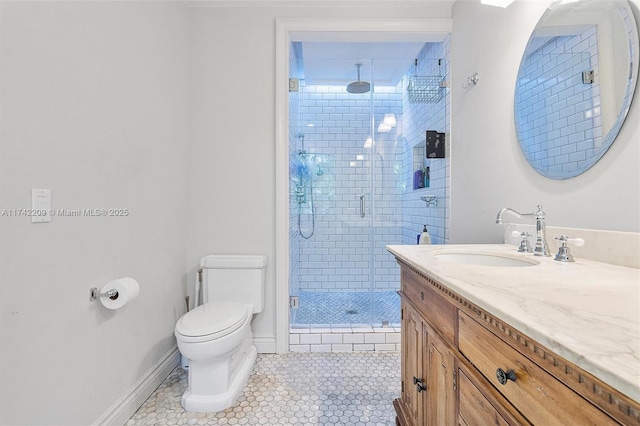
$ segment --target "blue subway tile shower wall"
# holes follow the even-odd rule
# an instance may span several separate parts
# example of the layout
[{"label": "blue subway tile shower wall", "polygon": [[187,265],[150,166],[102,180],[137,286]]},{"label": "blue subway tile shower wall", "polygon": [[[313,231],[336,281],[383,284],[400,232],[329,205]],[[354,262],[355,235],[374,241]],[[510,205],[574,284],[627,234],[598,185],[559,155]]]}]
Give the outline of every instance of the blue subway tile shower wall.
[{"label": "blue subway tile shower wall", "polygon": [[[403,94],[403,137],[405,141],[405,148],[402,153],[401,170],[403,192],[402,199],[402,244],[415,244],[417,235],[426,224],[434,244],[445,244],[449,238],[449,195],[448,191],[450,167],[447,144],[450,131],[450,108],[448,91],[438,102],[415,103],[411,101],[406,89]],[[449,58],[450,39],[448,36],[442,43],[427,43],[418,56],[417,68],[411,68],[404,77],[406,82],[413,74],[433,76],[442,76],[444,83],[450,85]],[[427,158],[427,152],[422,146],[425,142],[427,129],[445,134],[445,158]],[[419,169],[418,164],[429,169],[429,187],[413,190],[414,172]],[[421,196],[435,196],[438,205],[427,207]]]},{"label": "blue subway tile shower wall", "polygon": [[[376,148],[364,148],[371,131],[368,95],[355,95],[346,93],[345,88],[338,86],[302,86],[299,96],[300,121],[314,125],[304,128],[304,150],[315,159],[307,186],[313,187],[313,200],[308,193],[305,202],[298,204],[299,197],[293,199],[292,208],[300,210],[301,220],[296,217],[294,221],[301,224],[298,234],[310,235],[314,227],[312,238],[299,240],[299,290],[361,290],[369,288],[372,279],[377,290],[398,288],[396,263],[383,247],[387,244],[399,241],[401,219],[399,211],[401,192],[397,186],[398,177],[393,172],[398,150],[391,141],[391,134],[377,135]],[[373,108],[381,111],[380,117],[389,111],[400,115],[402,108],[401,87],[375,87],[373,95]],[[369,262],[371,233],[369,215],[375,216],[374,261],[377,265],[372,278]],[[360,216],[359,197],[362,193],[366,198],[366,218]],[[375,168],[375,191],[371,187],[371,167]],[[371,197],[375,197],[375,212]],[[299,156],[300,147],[293,157]]]}]

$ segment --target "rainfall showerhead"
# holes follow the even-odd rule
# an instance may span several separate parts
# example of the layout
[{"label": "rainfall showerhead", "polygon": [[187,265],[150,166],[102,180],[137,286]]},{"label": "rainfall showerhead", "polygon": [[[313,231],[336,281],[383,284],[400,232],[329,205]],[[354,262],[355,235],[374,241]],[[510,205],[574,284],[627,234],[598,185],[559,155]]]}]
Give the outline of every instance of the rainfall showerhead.
[{"label": "rainfall showerhead", "polygon": [[358,80],[349,84],[346,89],[350,93],[354,93],[359,94],[366,93],[370,91],[370,83],[365,81],[360,81],[360,67],[363,65],[359,63],[355,64],[357,69],[357,78]]}]

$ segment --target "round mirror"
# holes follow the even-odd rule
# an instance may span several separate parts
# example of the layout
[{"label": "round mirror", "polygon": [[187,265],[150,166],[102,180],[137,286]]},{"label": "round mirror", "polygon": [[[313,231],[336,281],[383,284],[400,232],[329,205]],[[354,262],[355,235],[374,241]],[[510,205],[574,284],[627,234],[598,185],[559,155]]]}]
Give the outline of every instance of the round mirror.
[{"label": "round mirror", "polygon": [[537,172],[551,179],[567,179],[583,173],[602,157],[614,141],[628,112],[636,86],[638,74],[638,29],[629,3],[625,0],[555,0],[543,15],[531,36],[521,62],[515,88],[515,115],[517,136],[524,156]]}]

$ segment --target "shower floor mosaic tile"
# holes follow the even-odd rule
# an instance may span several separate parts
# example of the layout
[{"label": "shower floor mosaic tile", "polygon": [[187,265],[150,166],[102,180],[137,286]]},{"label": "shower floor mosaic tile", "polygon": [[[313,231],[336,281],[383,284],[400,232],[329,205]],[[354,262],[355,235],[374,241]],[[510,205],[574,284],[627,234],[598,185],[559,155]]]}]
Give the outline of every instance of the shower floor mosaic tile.
[{"label": "shower floor mosaic tile", "polygon": [[219,413],[198,413],[186,412],[182,409],[180,399],[187,385],[187,372],[178,366],[152,395],[128,421],[126,426],[153,425],[215,425],[224,424],[253,425],[257,424],[304,425],[395,425],[395,415],[392,402],[400,394],[400,356],[398,352],[389,353],[364,352],[360,353],[311,353],[259,354],[248,383],[235,405]]},{"label": "shower floor mosaic tile", "polygon": [[[315,324],[368,324],[381,325],[384,320],[391,324],[400,323],[400,298],[396,291],[383,291],[343,292],[337,291],[327,292],[299,291],[299,308],[292,310],[292,326]],[[369,308],[371,302],[374,307],[373,318],[370,317]]]}]

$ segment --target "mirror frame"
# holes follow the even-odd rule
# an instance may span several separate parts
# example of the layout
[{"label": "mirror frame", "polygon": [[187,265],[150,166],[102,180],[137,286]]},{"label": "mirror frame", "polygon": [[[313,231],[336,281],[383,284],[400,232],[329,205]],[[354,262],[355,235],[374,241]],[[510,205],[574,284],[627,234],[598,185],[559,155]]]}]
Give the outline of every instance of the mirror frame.
[{"label": "mirror frame", "polygon": [[[522,57],[518,71],[514,93],[514,117],[516,134],[521,151],[528,163],[540,174],[550,179],[561,180],[575,177],[583,173],[599,161],[610,148],[620,131],[629,111],[638,82],[638,62],[639,54],[638,49],[640,41],[638,35],[637,23],[631,6],[627,0],[606,0],[611,6],[616,8],[628,24],[626,30],[628,43],[630,67],[622,103],[616,114],[611,126],[606,135],[602,133],[602,142],[599,148],[594,150],[590,156],[584,160],[579,161],[575,168],[558,171],[545,164],[538,164],[532,158],[523,144],[523,135],[524,131],[518,117],[518,106],[520,82],[523,77],[524,66],[536,37],[536,32],[545,26],[545,22],[549,21],[554,14],[565,11],[573,6],[560,4],[560,0],[555,0],[547,10],[543,13],[530,37]],[[602,4],[603,0],[581,0],[582,5],[587,2]],[[625,12],[628,18],[624,18]]]}]

